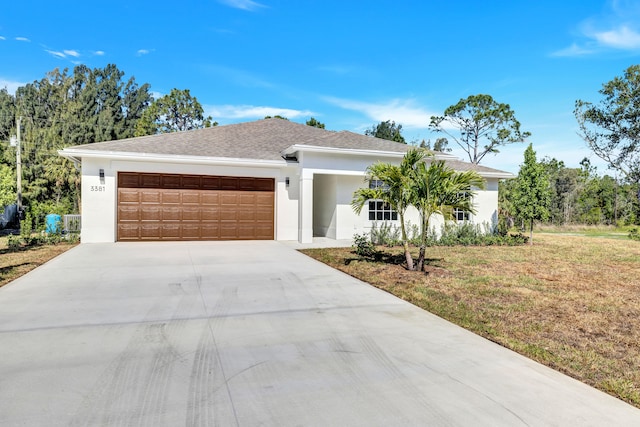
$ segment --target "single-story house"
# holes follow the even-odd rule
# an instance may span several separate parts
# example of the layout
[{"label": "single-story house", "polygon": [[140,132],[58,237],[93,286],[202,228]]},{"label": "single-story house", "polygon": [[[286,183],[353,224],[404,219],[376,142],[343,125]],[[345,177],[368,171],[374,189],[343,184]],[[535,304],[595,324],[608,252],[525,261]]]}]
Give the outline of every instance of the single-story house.
[{"label": "single-story house", "polygon": [[[358,216],[351,208],[353,192],[363,186],[366,167],[377,161],[398,163],[410,146],[346,131],[335,132],[275,118],[196,130],[139,137],[70,147],[60,150],[59,154],[81,164],[82,182],[82,242],[102,242],[152,240],[237,240],[254,239],[297,240],[302,243],[310,243],[315,235],[336,239],[347,239],[371,229],[374,223],[384,221],[397,222],[397,216],[381,203],[370,202]],[[486,189],[478,192],[474,200],[478,212],[469,219],[473,222],[495,224],[497,220],[498,180],[514,176],[509,173],[461,161],[449,154],[436,152],[434,158],[445,160],[450,167],[460,171],[475,169],[487,181]],[[417,225],[417,213],[408,212],[408,218]]]}]

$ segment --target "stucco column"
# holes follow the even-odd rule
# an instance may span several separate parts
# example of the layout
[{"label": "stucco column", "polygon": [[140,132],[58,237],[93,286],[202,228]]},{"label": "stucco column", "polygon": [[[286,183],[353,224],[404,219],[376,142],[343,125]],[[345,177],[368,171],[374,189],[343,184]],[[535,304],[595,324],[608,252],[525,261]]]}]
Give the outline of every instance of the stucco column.
[{"label": "stucco column", "polygon": [[300,176],[300,191],[298,216],[299,220],[299,243],[312,243],[313,239],[313,173],[305,170],[303,170]]}]

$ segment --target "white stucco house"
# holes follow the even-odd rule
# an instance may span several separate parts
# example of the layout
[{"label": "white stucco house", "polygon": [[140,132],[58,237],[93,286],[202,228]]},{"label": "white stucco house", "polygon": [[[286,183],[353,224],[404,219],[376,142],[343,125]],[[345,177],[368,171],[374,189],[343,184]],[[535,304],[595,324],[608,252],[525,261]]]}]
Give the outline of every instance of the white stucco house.
[{"label": "white stucco house", "polygon": [[[377,161],[398,163],[410,146],[346,131],[334,132],[275,118],[197,130],[148,136],[70,147],[60,150],[59,154],[81,164],[82,178],[82,242],[104,242],[150,240],[247,240],[254,239],[297,240],[302,243],[310,243],[315,235],[336,239],[351,239],[355,233],[367,232],[377,220],[397,222],[396,215],[380,203],[370,202],[358,216],[351,208],[352,192],[363,186],[366,167]],[[436,159],[445,160],[450,167],[460,171],[475,169],[486,181],[486,189],[478,192],[474,200],[477,213],[470,218],[472,222],[495,224],[497,217],[499,179],[514,177],[510,173],[467,163],[445,153],[434,153]],[[415,224],[418,220],[416,212],[408,212],[408,219]]]}]

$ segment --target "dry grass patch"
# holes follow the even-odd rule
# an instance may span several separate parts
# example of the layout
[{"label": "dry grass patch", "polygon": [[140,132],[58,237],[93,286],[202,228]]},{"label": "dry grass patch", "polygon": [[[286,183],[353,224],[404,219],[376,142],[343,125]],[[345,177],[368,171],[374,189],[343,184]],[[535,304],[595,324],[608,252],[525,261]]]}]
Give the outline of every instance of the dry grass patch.
[{"label": "dry grass patch", "polygon": [[14,252],[8,250],[7,245],[7,238],[0,238],[0,287],[5,285],[10,282],[34,269],[73,247],[76,243],[67,243],[63,242],[55,245],[48,245],[28,247]]},{"label": "dry grass patch", "polygon": [[[429,263],[428,274],[405,271],[403,266],[359,260],[349,248],[307,250],[303,252],[317,259],[518,352],[640,407],[640,243],[635,241],[541,234],[535,236],[534,246],[502,247],[434,247],[428,249]],[[399,249],[381,249],[387,252],[400,253]]]}]

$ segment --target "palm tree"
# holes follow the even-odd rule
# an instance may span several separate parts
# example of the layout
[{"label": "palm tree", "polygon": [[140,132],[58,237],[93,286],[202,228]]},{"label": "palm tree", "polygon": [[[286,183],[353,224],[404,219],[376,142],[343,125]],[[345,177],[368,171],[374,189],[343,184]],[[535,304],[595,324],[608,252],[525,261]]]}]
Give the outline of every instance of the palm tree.
[{"label": "palm tree", "polygon": [[410,203],[418,209],[421,218],[419,255],[416,270],[423,271],[426,251],[426,242],[430,219],[435,214],[441,214],[446,220],[452,219],[454,210],[458,209],[469,212],[476,213],[473,204],[473,197],[475,193],[472,188],[484,188],[484,179],[475,171],[458,172],[445,165],[445,161],[433,161],[428,165],[424,162],[420,162],[414,169],[411,179],[412,183],[411,188],[412,189]]},{"label": "palm tree", "polygon": [[414,263],[409,248],[404,217],[406,210],[410,206],[413,195],[412,185],[415,167],[424,159],[425,151],[418,149],[411,149],[404,156],[399,166],[380,162],[373,164],[367,168],[366,180],[369,184],[372,180],[378,180],[382,183],[382,187],[372,188],[361,188],[355,191],[352,203],[352,208],[359,215],[363,207],[369,200],[376,199],[389,204],[391,208],[397,212],[399,217],[403,247],[408,270],[414,270]]}]

